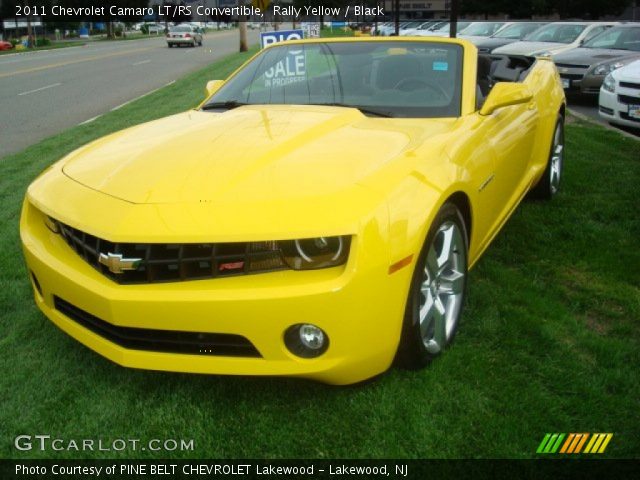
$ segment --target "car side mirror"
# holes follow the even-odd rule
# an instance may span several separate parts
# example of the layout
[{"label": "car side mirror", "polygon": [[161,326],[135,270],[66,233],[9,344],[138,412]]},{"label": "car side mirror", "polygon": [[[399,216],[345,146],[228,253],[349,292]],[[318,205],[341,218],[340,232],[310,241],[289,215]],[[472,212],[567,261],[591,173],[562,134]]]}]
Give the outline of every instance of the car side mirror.
[{"label": "car side mirror", "polygon": [[492,114],[496,109],[519,104],[528,103],[534,97],[529,87],[521,83],[505,82],[498,82],[491,90],[485,102],[480,110],[480,114],[485,116]]},{"label": "car side mirror", "polygon": [[212,80],[207,82],[205,90],[206,96],[208,98],[213,95],[216,91],[218,91],[223,84],[224,84],[224,80]]}]

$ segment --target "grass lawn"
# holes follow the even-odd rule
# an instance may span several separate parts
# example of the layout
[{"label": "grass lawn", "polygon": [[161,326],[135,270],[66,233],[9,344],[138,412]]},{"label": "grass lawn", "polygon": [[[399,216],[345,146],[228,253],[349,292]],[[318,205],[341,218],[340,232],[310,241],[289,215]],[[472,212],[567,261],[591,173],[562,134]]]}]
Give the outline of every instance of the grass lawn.
[{"label": "grass lawn", "polygon": [[57,49],[72,47],[80,46],[84,46],[88,41],[79,40],[78,41],[58,42],[54,42],[49,45],[40,47],[31,48],[27,48],[20,50],[16,50],[15,48],[10,50],[0,51],[0,55],[3,55],[19,53],[25,53],[37,51]]},{"label": "grass lawn", "polygon": [[[39,172],[71,150],[104,134],[195,106],[203,98],[206,80],[226,77],[249,54],[236,54],[86,125],[75,127],[0,161],[0,303],[0,426],[0,457],[22,458],[69,457],[271,457],[363,458],[374,457],[531,457],[546,432],[614,432],[605,457],[640,457],[640,289],[640,226],[639,215],[640,143],[596,126],[568,124],[564,185],[561,194],[551,203],[523,202],[471,274],[469,300],[455,345],[428,369],[418,372],[392,370],[373,382],[354,387],[338,388],[293,379],[206,376],[129,370],[111,363],[63,334],[36,309],[21,256],[18,231],[20,207],[26,187]],[[18,452],[12,445],[16,434],[46,434],[65,439],[166,438],[195,439],[195,452]]]}]

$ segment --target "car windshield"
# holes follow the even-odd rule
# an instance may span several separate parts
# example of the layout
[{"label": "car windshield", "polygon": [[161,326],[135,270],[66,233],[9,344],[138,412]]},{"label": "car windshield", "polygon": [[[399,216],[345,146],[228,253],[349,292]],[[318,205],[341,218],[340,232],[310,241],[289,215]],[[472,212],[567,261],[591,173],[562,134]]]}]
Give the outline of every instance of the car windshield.
[{"label": "car windshield", "polygon": [[[450,22],[445,22],[445,23],[435,30],[433,31],[440,32],[448,32],[450,28]],[[469,26],[471,22],[458,22],[457,25],[456,32],[460,32]]]},{"label": "car windshield", "polygon": [[474,22],[460,32],[462,35],[477,36],[490,36],[502,27],[506,22]]},{"label": "car windshield", "polygon": [[462,67],[462,46],[440,42],[392,41],[360,41],[356,42],[321,42],[275,45],[264,50],[233,77],[202,107],[206,110],[226,109],[249,104],[325,105],[354,107],[366,114],[377,116],[426,118],[431,117],[456,117],[460,115]]},{"label": "car windshield", "polygon": [[608,30],[588,41],[582,46],[586,48],[592,48],[615,49],[635,51],[640,51],[640,26],[638,27],[615,27]]},{"label": "car windshield", "polygon": [[539,28],[544,24],[515,23],[497,32],[492,36],[493,38],[514,39],[521,39]]},{"label": "car windshield", "polygon": [[526,41],[561,43],[568,44],[574,42],[583,31],[587,28],[587,24],[550,24],[537,30],[525,38]]},{"label": "car windshield", "polygon": [[193,29],[189,26],[176,26],[171,29],[171,32],[191,32],[192,30]]}]

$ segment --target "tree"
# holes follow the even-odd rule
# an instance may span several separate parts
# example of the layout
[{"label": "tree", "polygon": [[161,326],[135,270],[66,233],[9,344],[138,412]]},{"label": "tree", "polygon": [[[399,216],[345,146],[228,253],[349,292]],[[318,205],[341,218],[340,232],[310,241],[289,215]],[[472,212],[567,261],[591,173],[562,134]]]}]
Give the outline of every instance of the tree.
[{"label": "tree", "polygon": [[244,52],[248,51],[247,30],[247,26],[246,21],[240,21],[239,24],[240,47],[239,51]]}]

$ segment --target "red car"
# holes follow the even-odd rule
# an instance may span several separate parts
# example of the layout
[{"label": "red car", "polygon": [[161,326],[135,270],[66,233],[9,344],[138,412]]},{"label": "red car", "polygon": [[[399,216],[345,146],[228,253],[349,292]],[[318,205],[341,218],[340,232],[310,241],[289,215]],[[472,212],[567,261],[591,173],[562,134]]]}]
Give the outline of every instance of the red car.
[{"label": "red car", "polygon": [[14,48],[12,43],[5,41],[1,41],[0,39],[0,51],[9,50]]}]

